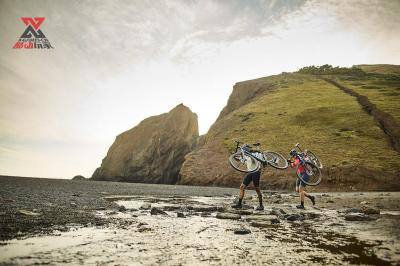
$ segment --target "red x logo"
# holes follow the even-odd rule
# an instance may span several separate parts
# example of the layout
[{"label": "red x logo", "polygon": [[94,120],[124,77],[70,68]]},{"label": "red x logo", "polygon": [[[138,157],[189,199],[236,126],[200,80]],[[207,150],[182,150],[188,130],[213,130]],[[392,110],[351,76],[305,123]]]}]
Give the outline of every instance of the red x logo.
[{"label": "red x logo", "polygon": [[33,26],[35,30],[38,30],[40,26],[43,22],[45,19],[45,17],[37,17],[33,18],[27,17],[22,17],[21,19],[27,27],[29,24]]}]

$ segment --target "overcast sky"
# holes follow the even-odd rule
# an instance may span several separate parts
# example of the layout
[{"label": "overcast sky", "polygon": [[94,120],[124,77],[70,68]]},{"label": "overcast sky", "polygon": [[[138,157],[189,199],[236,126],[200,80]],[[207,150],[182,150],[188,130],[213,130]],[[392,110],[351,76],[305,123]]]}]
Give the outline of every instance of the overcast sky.
[{"label": "overcast sky", "polygon": [[[198,114],[200,133],[205,134],[226,103],[235,82],[298,69],[303,66],[326,64],[345,66],[363,63],[383,63],[400,64],[400,0],[374,1],[370,0],[354,1],[210,1],[206,0],[192,1],[74,1],[68,0],[30,1],[0,0],[0,174],[45,177],[70,178],[76,174],[91,175],[118,134],[133,127],[146,117],[166,112],[182,102]],[[20,50],[11,48],[26,28],[19,17],[41,17],[46,17],[41,29],[55,49],[49,50]]]}]

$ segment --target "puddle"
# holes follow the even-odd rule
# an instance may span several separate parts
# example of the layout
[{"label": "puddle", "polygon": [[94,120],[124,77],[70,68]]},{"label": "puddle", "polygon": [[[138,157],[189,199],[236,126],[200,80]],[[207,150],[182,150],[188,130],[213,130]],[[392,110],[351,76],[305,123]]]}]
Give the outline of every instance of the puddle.
[{"label": "puddle", "polygon": [[19,240],[12,240],[3,243],[7,244],[0,246],[0,261],[5,261],[15,257],[26,257],[39,252],[51,252],[52,250],[63,249],[76,246],[84,245],[86,244],[103,240],[107,237],[108,229],[88,228],[81,228],[68,232],[58,234],[60,235],[49,236],[35,237]]}]

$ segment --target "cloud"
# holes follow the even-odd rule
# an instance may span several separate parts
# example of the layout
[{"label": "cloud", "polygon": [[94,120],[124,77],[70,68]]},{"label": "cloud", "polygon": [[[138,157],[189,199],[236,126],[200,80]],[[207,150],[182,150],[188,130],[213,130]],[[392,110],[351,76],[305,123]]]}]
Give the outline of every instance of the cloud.
[{"label": "cloud", "polygon": [[[176,1],[68,1],[64,0],[12,1],[2,0],[0,4],[0,35],[3,39],[0,43],[0,162],[0,174],[5,168],[9,174],[27,164],[24,174],[31,172],[40,175],[54,176],[61,171],[69,176],[78,173],[89,175],[99,163],[117,134],[133,126],[148,116],[165,112],[182,101],[198,113],[201,133],[205,133],[225,104],[234,82],[286,71],[293,71],[305,65],[329,63],[339,65],[350,65],[358,63],[400,63],[400,1],[359,1],[274,1],[255,0],[251,1]],[[28,15],[46,17],[41,29],[56,49],[43,51],[18,51],[11,48],[25,28],[19,17]],[[49,162],[57,167],[47,168]],[[28,161],[36,158],[34,164]]]}]

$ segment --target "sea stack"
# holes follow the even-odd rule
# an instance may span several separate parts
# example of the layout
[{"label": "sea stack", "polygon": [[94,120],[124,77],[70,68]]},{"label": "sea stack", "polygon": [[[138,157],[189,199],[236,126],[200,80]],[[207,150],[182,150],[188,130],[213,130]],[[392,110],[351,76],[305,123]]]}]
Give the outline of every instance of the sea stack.
[{"label": "sea stack", "polygon": [[197,115],[184,105],[180,104],[167,113],[150,117],[145,119],[133,128],[117,136],[115,141],[110,148],[100,167],[96,169],[92,177],[93,180],[124,181],[131,182],[152,183],[175,184],[178,179],[178,175],[186,154],[193,150],[196,146],[199,135]]}]

